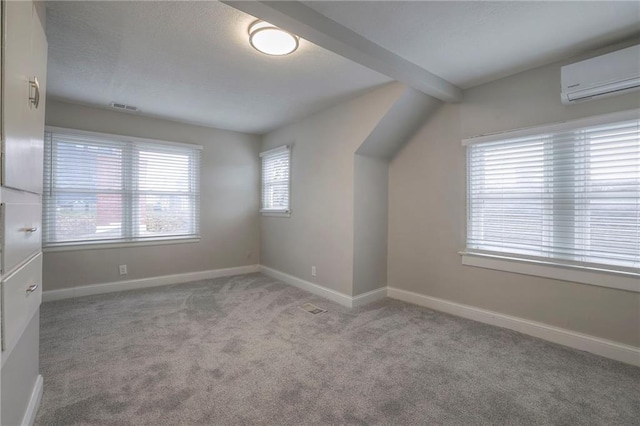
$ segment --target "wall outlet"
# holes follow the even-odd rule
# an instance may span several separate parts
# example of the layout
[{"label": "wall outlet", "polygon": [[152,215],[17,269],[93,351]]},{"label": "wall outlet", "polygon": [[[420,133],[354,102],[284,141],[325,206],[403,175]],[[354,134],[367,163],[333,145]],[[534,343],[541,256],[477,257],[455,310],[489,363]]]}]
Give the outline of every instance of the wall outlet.
[{"label": "wall outlet", "polygon": [[311,266],[311,275],[315,277],[316,275],[316,266]]},{"label": "wall outlet", "polygon": [[122,277],[122,275],[127,275],[127,266],[126,264],[124,265],[119,265],[119,273]]}]

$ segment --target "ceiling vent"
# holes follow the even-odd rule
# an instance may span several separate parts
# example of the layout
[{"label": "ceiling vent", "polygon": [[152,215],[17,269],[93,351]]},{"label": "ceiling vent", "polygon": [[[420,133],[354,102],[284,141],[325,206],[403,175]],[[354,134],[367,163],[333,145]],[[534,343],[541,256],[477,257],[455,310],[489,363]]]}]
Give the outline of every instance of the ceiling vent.
[{"label": "ceiling vent", "polygon": [[112,102],[110,105],[112,108],[131,112],[136,112],[140,109],[137,107],[120,103]]}]

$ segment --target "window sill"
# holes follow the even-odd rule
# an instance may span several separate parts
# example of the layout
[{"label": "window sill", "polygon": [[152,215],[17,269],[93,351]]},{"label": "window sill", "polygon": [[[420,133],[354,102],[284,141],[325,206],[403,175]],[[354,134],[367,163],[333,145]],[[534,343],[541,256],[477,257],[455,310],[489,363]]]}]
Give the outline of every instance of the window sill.
[{"label": "window sill", "polygon": [[640,274],[587,267],[566,265],[549,262],[514,258],[506,256],[491,255],[468,252],[460,252],[463,265],[503,271],[573,282],[618,289],[634,292],[640,292]]},{"label": "window sill", "polygon": [[291,212],[289,211],[260,211],[261,215],[267,217],[283,217],[287,218],[291,217]]},{"label": "window sill", "polygon": [[89,243],[85,242],[76,244],[71,243],[67,244],[55,245],[47,247],[43,247],[43,252],[77,251],[90,250],[107,249],[128,248],[146,246],[171,245],[176,244],[196,243],[200,242],[200,238],[177,238],[173,239],[161,239],[146,241],[141,241],[109,243]]}]

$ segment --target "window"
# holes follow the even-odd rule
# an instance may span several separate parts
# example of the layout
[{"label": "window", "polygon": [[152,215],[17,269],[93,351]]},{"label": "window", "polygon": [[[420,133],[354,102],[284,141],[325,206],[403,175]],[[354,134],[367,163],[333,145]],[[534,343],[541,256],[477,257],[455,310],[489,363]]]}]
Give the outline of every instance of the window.
[{"label": "window", "polygon": [[467,140],[468,194],[467,253],[503,255],[518,259],[539,260],[556,264],[635,274],[640,273],[640,121],[637,110],[618,114],[493,136],[486,136]]},{"label": "window", "polygon": [[288,215],[290,212],[290,148],[287,146],[283,146],[261,153],[260,155],[262,162],[262,185],[261,208],[261,213],[271,213]]},{"label": "window", "polygon": [[45,135],[45,163],[43,205],[43,246],[72,245],[90,243],[116,243],[171,239],[199,238],[199,185],[200,147],[196,146],[61,129],[47,128]]}]

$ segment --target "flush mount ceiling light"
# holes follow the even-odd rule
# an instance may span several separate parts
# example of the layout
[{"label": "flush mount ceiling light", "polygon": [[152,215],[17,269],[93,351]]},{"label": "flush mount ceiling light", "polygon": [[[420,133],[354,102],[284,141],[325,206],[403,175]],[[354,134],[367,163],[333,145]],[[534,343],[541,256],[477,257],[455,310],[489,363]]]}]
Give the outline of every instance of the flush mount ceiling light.
[{"label": "flush mount ceiling light", "polygon": [[249,40],[251,45],[257,50],[267,55],[280,56],[287,55],[295,51],[299,45],[299,37],[292,34],[262,20],[257,20],[250,25],[249,30]]}]

